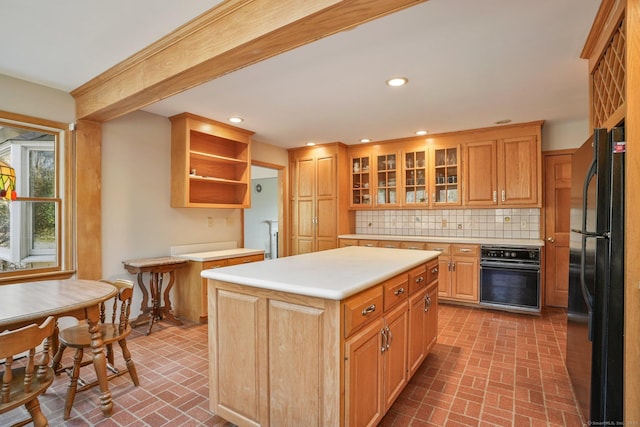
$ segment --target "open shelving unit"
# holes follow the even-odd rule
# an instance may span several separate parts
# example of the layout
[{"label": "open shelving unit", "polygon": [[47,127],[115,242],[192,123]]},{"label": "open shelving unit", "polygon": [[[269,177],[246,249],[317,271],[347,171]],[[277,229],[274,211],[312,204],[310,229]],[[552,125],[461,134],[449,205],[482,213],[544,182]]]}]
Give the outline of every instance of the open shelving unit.
[{"label": "open shelving unit", "polygon": [[170,118],[172,125],[172,162],[171,207],[244,208],[250,207],[250,168],[251,164],[250,143],[253,132],[188,113],[183,113]]}]

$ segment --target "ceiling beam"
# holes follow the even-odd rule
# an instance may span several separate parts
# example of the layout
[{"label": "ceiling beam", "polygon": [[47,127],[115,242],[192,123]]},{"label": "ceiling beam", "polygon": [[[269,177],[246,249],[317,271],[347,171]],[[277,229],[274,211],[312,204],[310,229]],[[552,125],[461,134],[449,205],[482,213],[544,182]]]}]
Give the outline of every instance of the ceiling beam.
[{"label": "ceiling beam", "polygon": [[422,2],[427,0],[317,0],[311,1],[289,0],[227,0],[71,92],[76,102],[76,118],[104,122],[141,108],[226,74],[322,38]]}]

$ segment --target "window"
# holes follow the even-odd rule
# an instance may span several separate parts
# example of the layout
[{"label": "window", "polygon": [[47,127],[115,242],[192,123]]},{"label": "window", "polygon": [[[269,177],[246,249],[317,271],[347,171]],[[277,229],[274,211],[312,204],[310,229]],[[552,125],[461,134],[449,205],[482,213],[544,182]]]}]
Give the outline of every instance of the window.
[{"label": "window", "polygon": [[0,200],[0,279],[4,276],[28,275],[61,270],[61,250],[62,246],[61,229],[63,208],[61,195],[62,170],[60,166],[59,155],[64,139],[65,132],[61,129],[38,124],[36,119],[33,124],[4,118],[0,114],[0,158],[15,169],[17,199],[10,202],[5,200]]}]

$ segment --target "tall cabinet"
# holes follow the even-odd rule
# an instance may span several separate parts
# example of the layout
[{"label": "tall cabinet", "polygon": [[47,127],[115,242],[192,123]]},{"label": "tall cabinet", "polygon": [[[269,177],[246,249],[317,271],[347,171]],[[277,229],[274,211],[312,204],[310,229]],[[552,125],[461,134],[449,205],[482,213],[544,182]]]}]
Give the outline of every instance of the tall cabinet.
[{"label": "tall cabinet", "polygon": [[290,174],[290,185],[291,239],[290,254],[295,255],[336,248],[338,244],[337,239],[338,234],[349,232],[352,215],[346,215],[348,200],[348,162],[345,145],[337,143],[289,150]]}]

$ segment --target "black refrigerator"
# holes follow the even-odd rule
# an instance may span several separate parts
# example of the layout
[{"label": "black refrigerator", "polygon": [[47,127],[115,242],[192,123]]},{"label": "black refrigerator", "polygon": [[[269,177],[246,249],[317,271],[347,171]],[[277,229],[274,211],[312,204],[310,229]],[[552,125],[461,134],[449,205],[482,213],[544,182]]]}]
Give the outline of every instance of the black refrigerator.
[{"label": "black refrigerator", "polygon": [[623,421],[624,268],[624,199],[625,157],[624,126],[618,126],[609,132],[605,129],[596,129],[587,142],[573,154],[570,221],[570,260],[567,332],[566,364],[576,396],[586,419],[594,423]]}]

